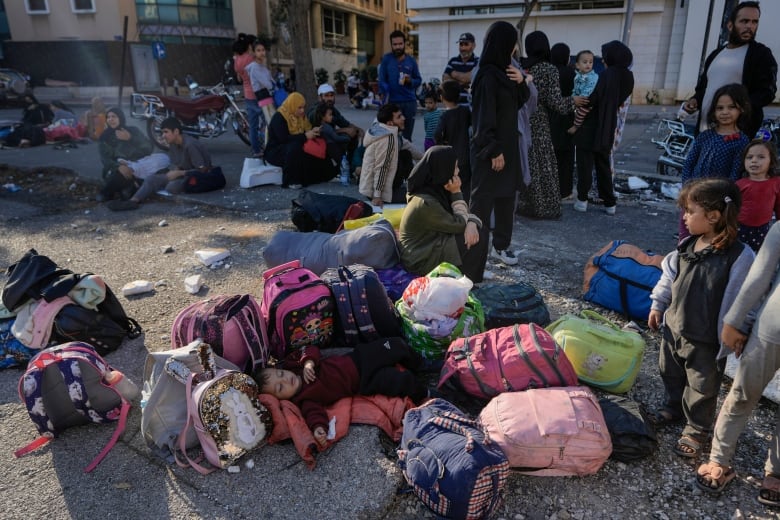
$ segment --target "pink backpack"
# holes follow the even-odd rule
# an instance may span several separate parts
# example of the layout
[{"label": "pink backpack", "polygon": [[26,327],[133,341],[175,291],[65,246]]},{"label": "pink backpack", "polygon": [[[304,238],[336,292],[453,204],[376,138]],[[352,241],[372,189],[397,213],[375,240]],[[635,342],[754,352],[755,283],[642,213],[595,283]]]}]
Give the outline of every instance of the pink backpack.
[{"label": "pink backpack", "polygon": [[284,359],[289,353],[297,348],[309,345],[326,348],[332,345],[336,308],[334,298],[327,284],[318,276],[308,269],[302,267],[298,259],[267,270],[263,273],[264,285],[261,307],[262,316],[267,324],[271,355],[278,360]]},{"label": "pink backpack", "polygon": [[536,388],[573,386],[577,384],[577,375],[564,352],[545,329],[535,324],[516,324],[516,325],[492,329],[482,333],[453,341],[447,351],[438,385],[439,389],[450,380],[470,395],[486,400],[501,393]]},{"label": "pink backpack", "polygon": [[504,452],[511,466],[524,474],[536,476],[583,476],[596,473],[606,461],[612,452],[611,438],[602,411],[596,398],[587,387],[567,387],[563,388],[549,388],[503,393],[492,399],[480,414],[479,419],[489,436]]},{"label": "pink backpack", "polygon": [[241,295],[219,295],[192,304],[180,311],[173,323],[171,333],[171,349],[176,349],[187,345],[196,339],[200,339],[211,346],[215,354],[229,361],[246,372],[252,372],[256,367],[265,366],[268,359],[268,341],[260,306],[251,294]]}]

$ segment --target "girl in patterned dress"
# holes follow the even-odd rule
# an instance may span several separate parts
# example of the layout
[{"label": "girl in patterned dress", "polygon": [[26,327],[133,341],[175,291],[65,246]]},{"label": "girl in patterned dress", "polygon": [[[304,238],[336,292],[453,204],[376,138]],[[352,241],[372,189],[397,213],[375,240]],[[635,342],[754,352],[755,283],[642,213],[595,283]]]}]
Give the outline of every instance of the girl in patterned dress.
[{"label": "girl in patterned dress", "polygon": [[[726,178],[736,182],[742,169],[742,151],[750,140],[741,130],[750,118],[750,103],[746,89],[740,84],[729,84],[718,89],[714,95],[713,102],[708,111],[707,118],[710,128],[697,136],[683,166],[681,178],[683,186],[694,179],[713,177]],[[679,242],[690,236],[681,216],[679,223]]]},{"label": "girl in patterned dress", "polygon": [[741,241],[757,252],[762,245],[770,227],[773,212],[776,218],[780,218],[780,179],[777,175],[778,160],[776,148],[773,143],[758,139],[754,139],[745,149],[741,156],[744,167],[744,176],[736,182],[741,192],[743,201],[738,217],[739,227],[738,236]]}]

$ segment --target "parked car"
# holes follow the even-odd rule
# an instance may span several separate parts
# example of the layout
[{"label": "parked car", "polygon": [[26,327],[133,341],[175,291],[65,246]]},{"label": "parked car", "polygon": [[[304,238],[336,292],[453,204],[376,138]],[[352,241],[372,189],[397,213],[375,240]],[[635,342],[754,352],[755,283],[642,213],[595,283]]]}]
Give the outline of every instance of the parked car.
[{"label": "parked car", "polygon": [[16,70],[4,68],[0,70],[0,104],[4,104],[10,101],[15,101],[20,100],[26,93],[32,93],[32,87],[29,80],[29,76]]}]

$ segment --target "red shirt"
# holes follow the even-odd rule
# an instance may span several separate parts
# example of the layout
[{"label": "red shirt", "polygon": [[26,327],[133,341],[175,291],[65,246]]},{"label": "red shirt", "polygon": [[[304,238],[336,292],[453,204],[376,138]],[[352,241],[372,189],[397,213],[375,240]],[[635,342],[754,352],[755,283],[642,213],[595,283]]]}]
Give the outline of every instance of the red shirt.
[{"label": "red shirt", "polygon": [[254,60],[254,55],[250,53],[244,53],[234,58],[234,69],[239,76],[242,82],[245,98],[250,100],[255,99],[254,91],[252,89],[251,82],[248,74],[246,71],[246,66]]},{"label": "red shirt", "polygon": [[753,227],[761,226],[770,222],[774,211],[775,216],[780,217],[780,177],[771,177],[764,181],[755,181],[747,177],[739,179],[736,183],[742,193],[742,203],[737,221],[743,225]]}]

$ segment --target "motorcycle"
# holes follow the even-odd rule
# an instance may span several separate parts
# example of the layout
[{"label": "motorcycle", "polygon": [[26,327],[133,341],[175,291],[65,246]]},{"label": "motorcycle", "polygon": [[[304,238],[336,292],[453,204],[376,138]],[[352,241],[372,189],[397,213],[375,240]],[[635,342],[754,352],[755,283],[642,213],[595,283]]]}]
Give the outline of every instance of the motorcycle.
[{"label": "motorcycle", "polygon": [[137,93],[133,93],[131,99],[131,114],[134,118],[146,120],[148,136],[157,147],[163,150],[168,150],[168,146],[162,137],[160,125],[167,117],[176,116],[183,124],[183,133],[200,138],[215,139],[230,129],[246,144],[250,145],[248,120],[245,110],[241,109],[236,102],[236,96],[240,94],[240,89],[232,92],[221,83],[209,88],[203,89],[203,95],[193,99]]}]

